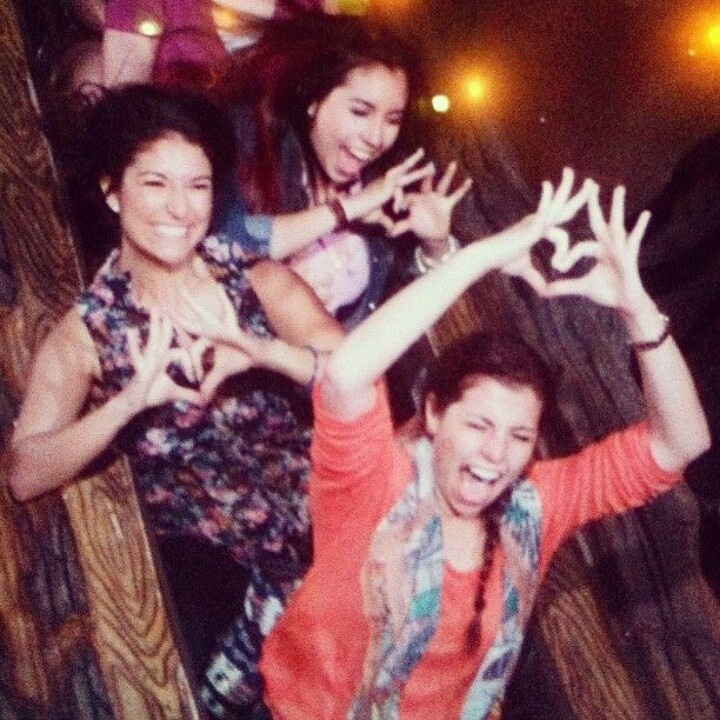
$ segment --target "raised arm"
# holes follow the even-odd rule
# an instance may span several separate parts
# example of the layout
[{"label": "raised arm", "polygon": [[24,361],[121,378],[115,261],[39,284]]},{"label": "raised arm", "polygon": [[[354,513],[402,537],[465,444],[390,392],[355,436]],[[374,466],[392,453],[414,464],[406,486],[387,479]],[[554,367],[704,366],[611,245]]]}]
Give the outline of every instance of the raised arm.
[{"label": "raised arm", "polygon": [[270,217],[269,257],[279,260],[286,258],[296,253],[322,236],[340,227],[346,223],[358,220],[381,223],[390,231],[393,222],[380,210],[382,206],[408,185],[432,175],[435,167],[430,163],[417,167],[424,155],[424,150],[420,149],[355,194],[351,195],[343,195],[325,203],[294,213]]},{"label": "raised arm", "polygon": [[540,291],[547,296],[580,295],[618,311],[627,329],[630,345],[634,348],[640,370],[650,432],[651,453],[659,466],[668,471],[681,471],[693,460],[710,447],[710,435],[706,419],[689,369],[670,333],[669,321],[659,310],[642,285],[638,267],[640,244],[649,219],[649,212],[642,213],[634,227],[628,232],[625,227],[625,188],[615,188],[608,220],[604,216],[600,205],[598,185],[593,184],[589,192],[588,211],[595,240],[576,244],[567,258],[572,263],[583,257],[595,258],[597,262],[593,269],[581,278],[555,281]]},{"label": "raised arm", "polygon": [[135,376],[125,389],[102,406],[81,417],[93,377],[100,369],[92,341],[78,315],[71,310],[48,336],[35,359],[25,398],[11,441],[8,487],[17,499],[26,500],[57,488],[71,480],[107,448],[120,430],[141,410],[173,399],[198,400],[198,394],[175,385],[165,373],[166,366],[174,356],[170,348],[172,329],[170,323],[153,318],[150,336],[144,351],[140,351],[137,336],[130,336],[131,354],[135,367]]},{"label": "raised arm", "polygon": [[553,236],[553,227],[571,218],[584,202],[584,190],[571,197],[573,173],[566,169],[556,192],[549,183],[544,183],[541,199],[537,211],[502,232],[488,238],[474,242],[450,257],[436,269],[420,278],[385,302],[379,309],[352,332],[330,358],[323,380],[322,389],[326,403],[338,416],[349,420],[360,415],[371,406],[374,398],[374,383],[400,355],[430,327],[470,285],[490,271],[498,269],[524,278],[535,287],[542,287],[544,280],[532,265],[528,252],[538,240],[545,236]]}]

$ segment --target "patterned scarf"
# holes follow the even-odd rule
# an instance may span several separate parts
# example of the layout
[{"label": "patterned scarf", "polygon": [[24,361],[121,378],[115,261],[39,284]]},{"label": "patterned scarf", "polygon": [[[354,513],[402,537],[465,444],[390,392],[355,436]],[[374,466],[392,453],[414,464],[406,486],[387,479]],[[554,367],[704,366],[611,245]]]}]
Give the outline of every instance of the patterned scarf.
[{"label": "patterned scarf", "polygon": [[[370,640],[364,663],[361,686],[347,716],[348,720],[388,720],[398,717],[402,692],[408,678],[429,644],[439,621],[443,566],[443,551],[440,516],[434,494],[433,445],[424,437],[416,443],[413,453],[415,476],[402,497],[379,525],[374,535],[362,577],[365,610],[370,628]],[[461,720],[481,720],[495,716],[521,647],[526,623],[530,615],[539,583],[540,502],[532,483],[522,479],[515,487],[501,521],[500,538],[506,560],[503,570],[503,601],[501,625],[477,673],[464,702]]]}]

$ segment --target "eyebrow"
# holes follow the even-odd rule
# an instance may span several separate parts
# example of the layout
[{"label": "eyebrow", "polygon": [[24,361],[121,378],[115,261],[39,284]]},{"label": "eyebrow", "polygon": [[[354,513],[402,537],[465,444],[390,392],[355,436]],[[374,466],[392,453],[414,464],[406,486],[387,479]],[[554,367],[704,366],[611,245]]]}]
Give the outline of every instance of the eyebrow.
[{"label": "eyebrow", "polygon": [[[138,175],[139,177],[151,175],[167,179],[168,175],[160,171],[154,170],[138,170]],[[212,180],[212,173],[208,173],[206,174],[202,174],[191,176],[188,178],[194,181],[201,180]]]},{"label": "eyebrow", "polygon": [[368,108],[376,108],[375,104],[361,97],[351,96],[351,101],[354,102],[359,103],[363,105]]},{"label": "eyebrow", "polygon": [[[351,96],[350,101],[358,103],[362,105],[366,108],[376,110],[377,106],[373,103],[360,97]],[[405,106],[402,108],[394,108],[389,110],[387,114],[397,114],[402,115],[405,111]]]}]

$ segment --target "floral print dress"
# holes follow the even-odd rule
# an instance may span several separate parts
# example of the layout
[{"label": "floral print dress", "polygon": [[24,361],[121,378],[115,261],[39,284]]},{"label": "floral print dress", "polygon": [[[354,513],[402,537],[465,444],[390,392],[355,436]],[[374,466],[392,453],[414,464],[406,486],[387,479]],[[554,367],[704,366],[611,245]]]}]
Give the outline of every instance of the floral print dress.
[{"label": "floral print dress", "polygon": [[[298,407],[305,403],[290,382],[265,372],[252,370],[226,382],[206,408],[178,401],[144,411],[127,426],[118,438],[118,446],[128,455],[151,528],[159,535],[190,536],[225,548],[239,564],[263,567],[279,579],[296,579],[302,575],[309,561],[309,523],[306,500],[310,427],[299,419]],[[147,340],[150,314],[133,301],[130,275],[117,269],[118,253],[114,250],[76,306],[94,341],[102,371],[91,390],[90,406],[98,406],[119,392],[134,375],[126,341],[128,328],[139,328],[142,345]],[[267,319],[244,271],[254,261],[238,245],[222,235],[207,237],[197,250],[232,302],[242,327],[262,337],[270,334]],[[176,382],[189,384],[178,366],[169,369]]]}]

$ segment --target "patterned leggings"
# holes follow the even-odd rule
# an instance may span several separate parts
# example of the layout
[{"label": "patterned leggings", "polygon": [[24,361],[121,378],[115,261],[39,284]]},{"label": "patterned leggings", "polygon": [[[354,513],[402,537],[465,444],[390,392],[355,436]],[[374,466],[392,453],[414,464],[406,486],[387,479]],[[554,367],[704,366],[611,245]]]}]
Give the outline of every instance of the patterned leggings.
[{"label": "patterned leggings", "polygon": [[263,685],[258,666],[263,641],[273,627],[292,593],[299,585],[300,581],[270,582],[256,567],[252,572],[243,612],[238,616],[232,626],[219,642],[217,651],[205,673],[201,690],[202,700],[211,715],[216,718],[237,718],[258,720],[269,717],[262,704]]}]

